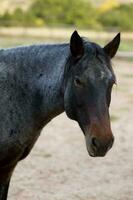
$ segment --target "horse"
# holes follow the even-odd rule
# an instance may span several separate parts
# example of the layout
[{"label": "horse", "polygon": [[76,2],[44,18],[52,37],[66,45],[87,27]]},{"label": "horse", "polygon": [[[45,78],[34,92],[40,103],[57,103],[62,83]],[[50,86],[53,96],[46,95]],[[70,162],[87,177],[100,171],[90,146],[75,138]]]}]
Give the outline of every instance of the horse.
[{"label": "horse", "polygon": [[67,116],[71,119],[77,121],[85,137],[86,145],[89,155],[93,157],[104,156],[112,146],[114,141],[114,137],[111,129],[109,111],[109,107],[111,99],[111,92],[113,84],[117,81],[111,64],[111,60],[115,55],[118,49],[120,42],[120,32],[108,43],[103,47],[80,36],[76,29],[72,34],[69,43],[57,44],[42,44],[25,46],[3,49],[0,50],[0,200],[7,200],[9,186],[12,175],[17,163],[27,157],[38,138],[42,129],[48,122],[61,113],[65,111]]}]

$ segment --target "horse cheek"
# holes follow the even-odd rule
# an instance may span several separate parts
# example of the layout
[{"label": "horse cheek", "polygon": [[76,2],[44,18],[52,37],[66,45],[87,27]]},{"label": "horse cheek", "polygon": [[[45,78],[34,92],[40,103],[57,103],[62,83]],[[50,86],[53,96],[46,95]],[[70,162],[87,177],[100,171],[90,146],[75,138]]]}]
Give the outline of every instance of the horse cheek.
[{"label": "horse cheek", "polygon": [[68,86],[65,91],[64,100],[64,105],[66,113],[69,118],[73,120],[76,120],[77,116],[76,118],[76,111],[74,101],[74,95],[70,85],[70,84],[69,82]]}]

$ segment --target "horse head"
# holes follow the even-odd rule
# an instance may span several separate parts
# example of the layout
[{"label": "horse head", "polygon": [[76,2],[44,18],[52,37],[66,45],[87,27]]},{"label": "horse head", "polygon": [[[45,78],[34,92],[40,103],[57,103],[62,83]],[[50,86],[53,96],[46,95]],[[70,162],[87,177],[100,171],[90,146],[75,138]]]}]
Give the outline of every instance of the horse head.
[{"label": "horse head", "polygon": [[118,49],[120,42],[120,33],[117,34],[115,38],[104,47],[100,47],[97,43],[90,42],[83,38],[75,31],[71,36],[70,45],[70,55],[66,66],[65,77],[64,103],[65,110],[68,117],[72,119],[77,121],[85,136],[86,144],[89,155],[94,157],[97,156],[104,156],[108,150],[112,147],[114,141],[114,137],[111,130],[110,122],[109,109],[111,98],[111,94],[112,88],[116,81],[115,75],[113,69],[111,65],[111,60],[115,55]]}]

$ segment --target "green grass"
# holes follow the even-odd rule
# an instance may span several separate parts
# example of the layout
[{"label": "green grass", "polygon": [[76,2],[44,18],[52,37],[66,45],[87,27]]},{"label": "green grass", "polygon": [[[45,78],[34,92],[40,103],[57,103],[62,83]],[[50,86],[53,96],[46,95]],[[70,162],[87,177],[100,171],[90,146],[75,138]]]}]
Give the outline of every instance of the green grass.
[{"label": "green grass", "polygon": [[[32,37],[21,36],[17,37],[11,36],[12,37],[8,36],[0,36],[0,47],[10,47],[29,44],[41,43],[56,42],[54,43],[59,42],[64,42],[60,40],[58,39],[60,38],[56,39],[56,38],[51,40],[51,38]],[[128,41],[130,40],[124,41],[126,40],[122,41],[121,40],[121,44],[119,50],[122,51],[133,51],[133,40]],[[95,40],[93,41],[101,45],[102,46],[103,46],[108,42],[104,40]]]},{"label": "green grass", "polygon": [[16,38],[10,37],[0,37],[0,47],[5,47],[3,48],[9,47],[18,46],[26,44],[31,44],[35,43],[44,42],[42,40],[34,38],[30,38],[20,37],[14,37]]},{"label": "green grass", "polygon": [[0,46],[1,48],[5,48],[17,46],[32,44],[36,44],[41,43],[41,44],[46,43],[51,43],[51,42],[55,43],[58,41],[56,40],[53,41],[49,38],[44,38],[46,39],[39,37],[24,37],[26,36],[22,37],[24,36],[18,37],[14,37],[10,36],[12,37],[6,36],[7,37],[3,36],[0,36]]},{"label": "green grass", "polygon": [[133,41],[132,40],[130,41],[122,41],[120,46],[120,50],[123,51],[133,51]]},{"label": "green grass", "polygon": [[119,117],[113,114],[111,114],[110,118],[111,122],[115,122],[115,121],[119,120]]},{"label": "green grass", "polygon": [[129,78],[133,79],[133,74],[131,73],[132,74],[126,73],[121,75],[125,78],[128,78],[131,79]]},{"label": "green grass", "polygon": [[[133,51],[133,40],[121,40],[121,43],[119,49],[121,51],[130,51],[128,52]],[[103,40],[97,40],[99,41],[95,41],[103,46],[107,43],[108,42],[106,42]]]}]

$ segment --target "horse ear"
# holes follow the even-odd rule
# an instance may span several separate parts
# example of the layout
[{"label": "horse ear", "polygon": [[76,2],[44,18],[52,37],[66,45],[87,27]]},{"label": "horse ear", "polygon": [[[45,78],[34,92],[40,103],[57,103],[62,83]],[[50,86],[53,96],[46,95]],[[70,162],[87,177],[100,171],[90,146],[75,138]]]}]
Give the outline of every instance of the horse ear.
[{"label": "horse ear", "polygon": [[119,47],[120,41],[120,33],[118,33],[111,42],[108,43],[103,49],[106,54],[111,58],[113,58],[115,55]]},{"label": "horse ear", "polygon": [[76,59],[77,57],[77,59],[82,57],[84,52],[84,47],[82,38],[80,37],[77,31],[74,31],[71,37],[70,42],[70,49],[72,54]]}]

